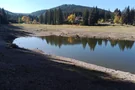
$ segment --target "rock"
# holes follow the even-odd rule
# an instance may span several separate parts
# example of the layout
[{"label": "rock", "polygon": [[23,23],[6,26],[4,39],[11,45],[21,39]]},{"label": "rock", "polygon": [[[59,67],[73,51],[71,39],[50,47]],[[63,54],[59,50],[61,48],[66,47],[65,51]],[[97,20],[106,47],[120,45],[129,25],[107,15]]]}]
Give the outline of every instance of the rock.
[{"label": "rock", "polygon": [[78,35],[76,35],[76,38],[80,38],[80,36]]}]

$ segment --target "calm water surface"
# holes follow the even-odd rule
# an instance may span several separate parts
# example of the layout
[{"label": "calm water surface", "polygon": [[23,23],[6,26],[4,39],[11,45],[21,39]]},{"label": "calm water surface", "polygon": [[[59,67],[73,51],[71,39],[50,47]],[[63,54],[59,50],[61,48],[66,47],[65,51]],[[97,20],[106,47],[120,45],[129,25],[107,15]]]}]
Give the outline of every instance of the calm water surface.
[{"label": "calm water surface", "polygon": [[72,58],[90,63],[102,66],[109,68],[126,71],[130,72],[135,73],[135,47],[134,42],[130,41],[124,41],[106,40],[99,39],[85,38],[68,37],[54,36],[46,36],[44,37],[24,37],[18,38],[13,41],[13,43],[19,45],[17,46],[29,49],[38,49],[43,51],[46,53],[65,57]]}]

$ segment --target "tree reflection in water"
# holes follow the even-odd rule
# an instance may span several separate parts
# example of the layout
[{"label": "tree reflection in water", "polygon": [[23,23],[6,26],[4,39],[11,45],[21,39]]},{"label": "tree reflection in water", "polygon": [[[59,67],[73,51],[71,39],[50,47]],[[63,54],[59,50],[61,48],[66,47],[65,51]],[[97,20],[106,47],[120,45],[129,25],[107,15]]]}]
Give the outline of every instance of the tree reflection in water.
[{"label": "tree reflection in water", "polygon": [[134,41],[117,40],[110,40],[100,39],[88,38],[84,38],[70,37],[55,36],[45,36],[40,38],[44,39],[42,40],[46,40],[47,44],[54,45],[57,47],[61,48],[62,45],[71,45],[82,44],[82,47],[85,49],[87,45],[88,45],[91,51],[94,51],[96,47],[96,45],[102,46],[101,45],[105,44],[106,47],[110,42],[111,47],[114,47],[118,45],[120,50],[123,51],[126,49],[131,49],[133,47],[134,43]]}]

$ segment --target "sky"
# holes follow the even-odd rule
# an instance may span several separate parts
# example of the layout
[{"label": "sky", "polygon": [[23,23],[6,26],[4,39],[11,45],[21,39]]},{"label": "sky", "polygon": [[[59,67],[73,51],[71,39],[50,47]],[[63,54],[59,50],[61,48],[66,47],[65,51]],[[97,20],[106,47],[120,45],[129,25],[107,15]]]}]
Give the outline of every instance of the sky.
[{"label": "sky", "polygon": [[12,12],[19,13],[30,13],[35,11],[44,9],[48,9],[64,4],[73,4],[85,6],[91,6],[89,7],[98,6],[96,7],[100,8],[113,11],[117,8],[120,8],[118,9],[123,10],[125,7],[130,6],[131,8],[135,7],[135,0],[0,0],[0,7]]}]

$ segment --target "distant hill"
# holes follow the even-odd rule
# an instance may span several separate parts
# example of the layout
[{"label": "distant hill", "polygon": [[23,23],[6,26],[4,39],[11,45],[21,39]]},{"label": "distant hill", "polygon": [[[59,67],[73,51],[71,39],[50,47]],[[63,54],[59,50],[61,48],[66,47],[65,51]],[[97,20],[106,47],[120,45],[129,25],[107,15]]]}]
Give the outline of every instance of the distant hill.
[{"label": "distant hill", "polygon": [[70,13],[76,11],[77,12],[81,12],[85,10],[86,9],[90,10],[91,9],[93,8],[84,6],[79,5],[69,4],[65,4],[54,8],[51,9],[60,8],[63,12],[67,12]]},{"label": "distant hill", "polygon": [[[67,13],[78,12],[82,12],[86,9],[90,10],[93,8],[91,7],[85,6],[70,4],[65,4],[52,8],[49,9],[54,9],[59,8],[65,13],[66,12]],[[6,10],[6,11],[10,17],[16,18],[16,20],[19,16],[28,15],[35,16],[39,16],[44,13],[45,13],[47,9],[42,9],[44,10],[39,10],[28,14],[22,13],[14,13]],[[108,10],[104,10],[99,8],[99,10],[103,11],[101,10],[106,11]]]},{"label": "distant hill", "polygon": [[35,16],[39,16],[44,13],[45,13],[46,10],[40,10],[38,11],[37,11],[30,13],[30,15]]},{"label": "distant hill", "polygon": [[29,15],[29,13],[14,13],[7,10],[5,10],[7,14],[14,16],[19,15]]},{"label": "distant hill", "polygon": [[4,11],[8,14],[7,15],[9,20],[18,20],[18,17],[26,15],[30,15],[29,14],[23,13],[14,13],[7,10]]},{"label": "distant hill", "polygon": [[[63,12],[71,13],[75,11],[78,12],[82,12],[86,9],[91,10],[93,8],[91,7],[83,6],[79,5],[69,4],[65,4],[61,5],[50,9],[60,8]],[[44,13],[45,13],[46,10],[44,9],[45,10],[41,10],[34,12],[33,11],[30,15],[38,16]],[[100,10],[102,10],[101,8]]]}]

